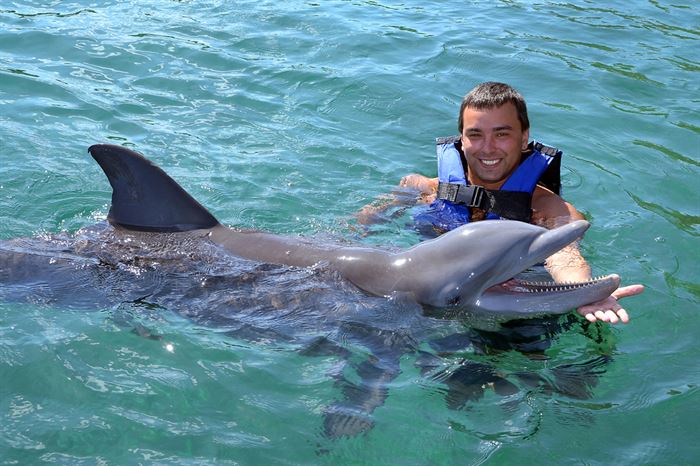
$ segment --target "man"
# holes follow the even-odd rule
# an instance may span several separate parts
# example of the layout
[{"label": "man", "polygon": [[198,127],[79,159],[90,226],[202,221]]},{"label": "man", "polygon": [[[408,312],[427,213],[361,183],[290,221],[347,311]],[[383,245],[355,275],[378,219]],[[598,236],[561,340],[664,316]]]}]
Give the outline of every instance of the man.
[{"label": "man", "polygon": [[[553,191],[537,183],[552,160],[536,150],[529,158],[523,155],[534,151],[529,142],[529,123],[525,101],[517,91],[506,84],[487,82],[479,85],[467,94],[462,103],[458,121],[459,139],[445,143],[446,153],[440,157],[439,178],[429,178],[416,174],[408,175],[401,180],[400,185],[420,190],[423,202],[432,202],[433,212],[448,218],[435,222],[445,229],[456,228],[455,218],[462,222],[477,221],[487,218],[507,218],[524,220],[550,229],[584,217],[577,210]],[[591,270],[575,243],[546,259],[545,267],[556,282],[584,281],[591,278]],[[618,299],[639,294],[644,290],[642,284],[618,288],[612,295],[604,300],[581,307],[576,311],[591,322],[600,321],[613,323],[630,321],[628,314],[618,303]],[[493,211],[461,206],[445,199],[455,200],[454,193],[468,188],[457,185],[483,186],[491,202],[481,205],[494,207]]]}]

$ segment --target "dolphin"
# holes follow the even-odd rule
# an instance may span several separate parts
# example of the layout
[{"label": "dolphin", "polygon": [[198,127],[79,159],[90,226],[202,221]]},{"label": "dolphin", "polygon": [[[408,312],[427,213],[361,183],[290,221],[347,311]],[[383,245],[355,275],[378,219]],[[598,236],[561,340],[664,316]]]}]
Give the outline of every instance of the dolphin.
[{"label": "dolphin", "polygon": [[[329,439],[358,435],[373,428],[373,412],[385,402],[393,381],[400,374],[403,355],[413,354],[422,373],[447,387],[446,402],[450,409],[460,409],[492,389],[503,397],[522,387],[584,398],[600,373],[598,366],[506,374],[485,363],[465,362],[446,365],[445,355],[456,354],[461,359],[467,346],[479,353],[508,350],[537,354],[549,346],[539,336],[556,333],[560,322],[556,315],[609,294],[619,283],[615,276],[569,285],[539,284],[509,280],[516,275],[582,235],[589,225],[582,221],[550,231],[521,222],[495,221],[474,223],[402,251],[314,242],[308,239],[226,227],[163,171],[137,153],[120,146],[96,145],[88,150],[103,169],[113,189],[108,221],[85,227],[74,234],[59,233],[0,241],[0,298],[62,308],[107,309],[110,321],[149,339],[163,339],[148,321],[154,310],[173,312],[236,339],[253,342],[281,342],[292,345],[307,357],[331,357],[340,359],[331,374],[342,397],[324,407],[322,434]],[[428,342],[431,350],[426,352],[422,343]]]},{"label": "dolphin", "polygon": [[359,288],[373,295],[390,297],[399,294],[407,294],[427,308],[436,309],[448,316],[467,315],[486,317],[491,325],[510,320],[560,314],[607,297],[619,286],[620,278],[613,274],[583,282],[569,283],[514,281],[514,277],[581,237],[590,225],[582,219],[551,230],[523,222],[500,220],[469,223],[432,240],[428,240],[402,251],[388,251],[380,248],[314,243],[305,238],[232,228],[223,225],[166,173],[139,153],[118,145],[98,144],[89,147],[88,151],[105,173],[113,190],[107,221],[116,228],[132,232],[175,233],[213,243],[229,254],[258,262],[300,267],[325,265]]}]

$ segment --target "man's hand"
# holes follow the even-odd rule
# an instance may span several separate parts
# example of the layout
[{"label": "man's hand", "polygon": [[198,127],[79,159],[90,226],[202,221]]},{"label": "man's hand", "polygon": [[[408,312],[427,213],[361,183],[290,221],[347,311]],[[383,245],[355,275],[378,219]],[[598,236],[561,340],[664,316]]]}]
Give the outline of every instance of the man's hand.
[{"label": "man's hand", "polygon": [[436,178],[429,178],[419,174],[410,174],[403,177],[400,181],[399,186],[404,187],[416,189],[422,193],[429,194],[435,193],[437,191],[438,179]]},{"label": "man's hand", "polygon": [[644,291],[644,285],[636,284],[619,288],[615,291],[606,299],[593,303],[579,307],[577,312],[591,322],[601,321],[614,324],[620,321],[624,323],[629,322],[629,317],[625,309],[619,305],[618,300],[625,297],[637,295]]}]

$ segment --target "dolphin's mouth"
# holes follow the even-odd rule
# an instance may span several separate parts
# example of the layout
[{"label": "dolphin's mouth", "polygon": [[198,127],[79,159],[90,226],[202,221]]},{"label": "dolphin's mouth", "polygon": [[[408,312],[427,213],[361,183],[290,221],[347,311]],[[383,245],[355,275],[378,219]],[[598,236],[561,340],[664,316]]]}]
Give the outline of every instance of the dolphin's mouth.
[{"label": "dolphin's mouth", "polygon": [[493,286],[487,289],[485,292],[507,294],[532,293],[563,293],[590,288],[597,288],[610,286],[614,282],[619,281],[619,277],[615,274],[602,276],[596,277],[586,281],[559,283],[552,281],[539,281],[535,282],[513,278],[507,281]]}]

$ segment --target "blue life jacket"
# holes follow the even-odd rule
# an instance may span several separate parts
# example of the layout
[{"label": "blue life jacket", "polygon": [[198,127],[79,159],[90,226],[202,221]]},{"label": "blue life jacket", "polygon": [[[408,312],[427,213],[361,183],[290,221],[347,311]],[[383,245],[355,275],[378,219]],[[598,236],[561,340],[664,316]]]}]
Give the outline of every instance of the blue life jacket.
[{"label": "blue life jacket", "polygon": [[[534,141],[529,144],[520,164],[503,185],[499,191],[492,191],[469,185],[463,163],[463,158],[459,149],[461,142],[459,135],[447,138],[437,138],[438,179],[440,183],[439,196],[427,209],[414,216],[417,229],[429,236],[448,231],[465,224],[470,221],[470,202],[457,202],[454,195],[456,191],[468,191],[470,196],[482,196],[484,190],[488,200],[481,198],[481,204],[471,204],[482,208],[487,211],[487,219],[508,218],[529,221],[531,216],[530,202],[535,188],[538,182],[559,195],[560,187],[560,165],[562,152],[556,149]],[[508,203],[517,199],[519,204],[515,210],[509,210]],[[513,213],[500,216],[491,210]],[[466,199],[461,194],[461,200]],[[428,230],[433,230],[431,235]]]}]

